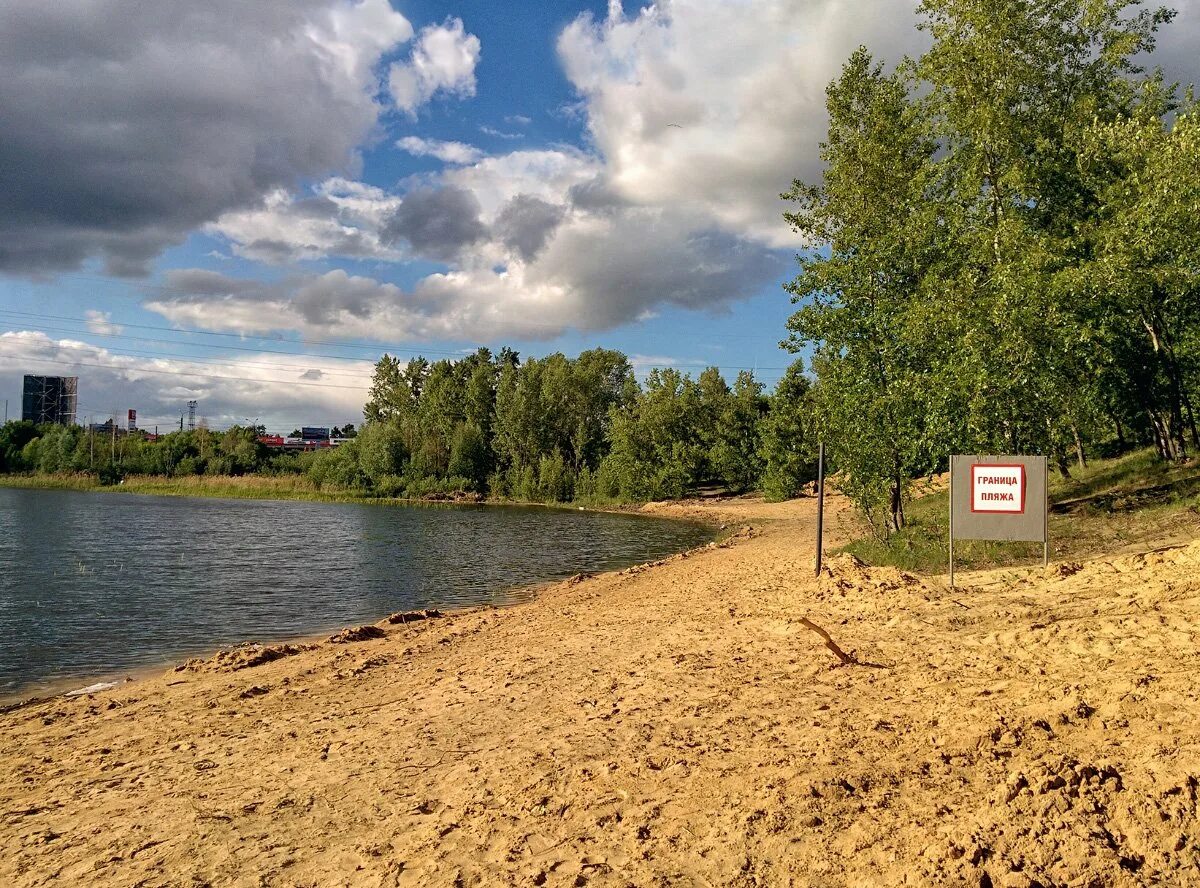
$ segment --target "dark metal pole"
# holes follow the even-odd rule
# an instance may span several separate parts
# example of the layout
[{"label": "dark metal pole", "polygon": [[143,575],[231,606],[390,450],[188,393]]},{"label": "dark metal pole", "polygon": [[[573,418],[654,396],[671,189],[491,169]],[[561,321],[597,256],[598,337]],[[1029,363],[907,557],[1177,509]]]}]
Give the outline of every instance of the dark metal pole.
[{"label": "dark metal pole", "polygon": [[823,521],[825,450],[823,442],[820,442],[818,450],[818,475],[817,490],[818,500],[816,561],[815,574],[819,576],[822,568],[823,552]]},{"label": "dark metal pole", "polygon": [[954,486],[955,456],[951,454],[949,465],[949,506],[948,525],[949,547],[949,588],[954,591],[955,583],[954,544],[954,524],[953,520],[954,508]]},{"label": "dark metal pole", "polygon": [[1043,504],[1043,515],[1044,519],[1043,532],[1043,567],[1048,567],[1048,518],[1049,502],[1048,479],[1048,457],[1042,457],[1043,461],[1043,468],[1042,475],[1044,483],[1045,493],[1045,500]]}]

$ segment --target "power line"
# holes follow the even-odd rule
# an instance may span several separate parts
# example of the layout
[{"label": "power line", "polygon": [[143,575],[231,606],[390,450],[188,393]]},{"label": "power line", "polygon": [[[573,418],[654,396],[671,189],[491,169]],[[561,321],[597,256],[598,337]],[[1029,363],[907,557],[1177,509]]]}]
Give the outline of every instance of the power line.
[{"label": "power line", "polygon": [[131,367],[126,369],[105,364],[21,356],[20,360],[28,362],[50,364],[67,367],[93,367],[123,373],[144,373],[257,383],[261,384],[290,385],[360,391],[368,390],[370,385],[355,386],[310,382],[295,380],[274,380],[240,376],[230,376],[190,372]]},{"label": "power line", "polygon": [[[244,341],[248,339],[269,342],[283,342],[301,345],[324,345],[338,348],[367,350],[378,353],[382,350],[402,352],[420,352],[450,356],[462,356],[470,352],[460,350],[454,351],[431,349],[419,349],[394,347],[385,343],[370,343],[360,340],[348,340],[338,341],[303,339],[288,339],[257,334],[213,331],[190,328],[105,321],[116,327],[149,330],[201,336],[229,338]],[[87,325],[92,319],[57,315],[50,315],[6,309],[0,309],[0,314],[51,320],[58,320]],[[69,331],[90,335],[118,336],[122,334],[102,333],[86,329]],[[211,346],[192,342],[196,347],[239,348],[233,345],[219,345]],[[343,355],[326,355],[345,360],[357,360]],[[244,347],[240,350],[265,351],[269,349]],[[178,340],[146,340],[172,342]],[[295,354],[295,352],[277,352],[284,354]]]},{"label": "power line", "polygon": [[[166,294],[193,297],[197,295],[196,290],[180,287],[175,287],[159,283],[133,283],[124,279],[100,275],[91,275],[78,272],[60,272],[59,276],[81,280],[137,288],[144,291],[152,291]],[[522,318],[519,322],[526,326],[547,330],[554,330],[564,332],[569,329],[578,329],[564,323],[548,323]],[[738,334],[718,333],[713,338],[736,339],[753,339],[757,338],[746,334]],[[198,331],[213,335],[230,335],[237,336],[242,334],[228,334],[209,331]],[[318,340],[311,340],[316,344],[337,344],[330,342],[322,342]],[[255,281],[253,282],[268,285],[275,282]]]},{"label": "power line", "polygon": [[[127,334],[97,332],[40,324],[28,324],[40,332],[53,332],[200,348],[286,355],[296,357],[315,357],[346,361],[360,361],[365,359],[343,355],[309,352],[300,353],[285,350],[225,344],[192,343],[160,338],[131,336]],[[468,356],[473,350],[450,351],[433,349],[394,349],[384,344],[374,345],[348,343],[344,344],[318,340],[281,340],[298,344],[320,344],[346,348],[373,349],[378,353],[381,349],[398,357],[403,350],[415,357],[431,354],[460,358]],[[787,367],[767,366],[723,365],[701,360],[689,360],[666,364],[638,363],[640,367],[665,369],[670,368],[715,366],[723,370],[772,370],[785,371]],[[147,325],[119,324],[118,326],[174,332],[193,335],[205,335],[244,338],[234,334]],[[53,319],[86,324],[87,319],[22,312],[0,309],[0,315],[17,315],[25,317]],[[248,338],[270,341],[281,341],[265,337],[252,336]]]},{"label": "power line", "polygon": [[[321,375],[358,380],[371,378],[372,372],[365,369],[363,373],[344,373],[333,370],[327,370],[310,365],[298,365],[267,362],[210,360],[188,355],[178,355],[171,352],[128,348],[124,346],[115,346],[103,350],[108,354],[117,357],[142,357],[154,359],[163,359],[178,363],[225,367],[234,369],[257,368],[276,370],[293,370],[303,372],[317,370]],[[98,347],[86,343],[76,344],[66,344],[56,341],[53,348],[70,351],[95,351]]]}]

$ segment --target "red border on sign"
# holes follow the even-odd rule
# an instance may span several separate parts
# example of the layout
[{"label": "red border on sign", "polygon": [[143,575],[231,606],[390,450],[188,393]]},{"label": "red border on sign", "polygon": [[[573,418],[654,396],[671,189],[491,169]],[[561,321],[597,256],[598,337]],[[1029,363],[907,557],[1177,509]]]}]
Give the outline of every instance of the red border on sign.
[{"label": "red border on sign", "polygon": [[[1026,469],[1024,464],[1009,464],[986,463],[982,464],[971,464],[970,468],[971,482],[970,500],[972,513],[987,514],[1005,514],[1016,515],[1025,513],[1027,485]],[[1019,512],[1009,510],[989,509],[976,509],[974,496],[975,492],[975,468],[1019,468],[1021,472],[1021,507]]]}]

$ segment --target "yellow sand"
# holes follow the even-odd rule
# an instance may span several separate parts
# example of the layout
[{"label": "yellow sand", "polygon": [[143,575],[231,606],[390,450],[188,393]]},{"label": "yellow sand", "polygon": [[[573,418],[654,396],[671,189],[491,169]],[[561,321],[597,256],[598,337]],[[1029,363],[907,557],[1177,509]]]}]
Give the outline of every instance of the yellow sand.
[{"label": "yellow sand", "polygon": [[[811,577],[812,500],[773,506],[744,500],[715,505],[658,506],[655,511],[713,517],[754,527],[725,545],[637,569],[559,584],[528,605],[400,625],[380,621],[386,637],[317,646],[260,665],[233,668],[261,657],[245,651],[85,698],[39,703],[0,716],[0,885],[116,885],[1077,885],[1198,884],[1200,543],[1148,555],[968,576],[953,596],[942,584],[837,558],[819,582]],[[803,618],[824,629],[854,663],[844,666]],[[834,499],[833,536],[846,506]]]}]

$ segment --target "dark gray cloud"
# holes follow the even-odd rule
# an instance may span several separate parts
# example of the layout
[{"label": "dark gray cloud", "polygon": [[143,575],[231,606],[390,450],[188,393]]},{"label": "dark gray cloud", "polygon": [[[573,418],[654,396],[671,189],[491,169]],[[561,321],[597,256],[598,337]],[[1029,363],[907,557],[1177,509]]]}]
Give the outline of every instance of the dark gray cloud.
[{"label": "dark gray cloud", "polygon": [[755,294],[784,274],[792,257],[789,251],[771,249],[759,242],[714,228],[700,231],[689,230],[687,220],[653,211],[627,211],[603,227],[563,227],[526,277],[526,283],[558,283],[571,294],[571,303],[564,311],[579,328],[605,329],[636,320],[643,312],[667,304],[698,310],[720,310]]},{"label": "dark gray cloud", "polygon": [[[1200,84],[1200,0],[1178,0],[1163,4],[1176,11],[1175,19],[1158,32],[1156,51],[1147,58],[1140,60],[1147,68],[1162,67],[1168,82],[1179,82],[1183,85]],[[1151,3],[1151,7],[1159,5]]]},{"label": "dark gray cloud", "polygon": [[158,0],[150,4],[126,0],[6,0],[0,10],[0,270],[36,272],[75,267],[90,256],[102,256],[113,273],[135,274],[163,248],[226,211],[255,205],[272,189],[355,166],[355,149],[370,133],[378,113],[374,67],[384,53],[412,34],[408,22],[379,0],[355,4],[342,0]]},{"label": "dark gray cloud", "polygon": [[480,218],[482,210],[479,200],[470,191],[454,186],[437,187],[410,191],[384,229],[384,241],[406,240],[414,253],[426,258],[442,261],[454,261],[464,249],[489,237],[487,227]]},{"label": "dark gray cloud", "polygon": [[411,293],[395,285],[369,277],[351,275],[339,268],[322,274],[292,274],[274,281],[239,278],[195,268],[170,270],[165,276],[168,287],[153,291],[142,305],[183,327],[199,326],[211,330],[258,334],[293,331],[339,337],[377,340],[420,337],[447,332],[454,307],[419,291]]},{"label": "dark gray cloud", "polygon": [[630,206],[630,202],[615,191],[607,181],[603,173],[585,182],[572,186],[569,190],[568,195],[571,205],[578,209],[600,214],[610,214],[619,209]]},{"label": "dark gray cloud", "polygon": [[173,294],[172,298],[184,299],[196,297],[257,295],[264,299],[274,285],[251,279],[236,278],[211,270],[195,268],[169,270],[166,276],[167,289]]},{"label": "dark gray cloud", "polygon": [[155,293],[147,306],[170,317],[192,308],[219,313],[224,309],[234,318],[240,319],[242,329],[267,330],[275,323],[281,325],[280,329],[289,329],[299,322],[317,327],[334,326],[348,318],[365,320],[391,306],[400,304],[411,298],[395,286],[364,277],[352,276],[338,270],[319,275],[293,275],[273,281],[238,278],[203,269],[173,269],[166,274],[168,296]]},{"label": "dark gray cloud", "polygon": [[508,202],[499,212],[493,225],[494,236],[509,249],[515,252],[526,262],[532,261],[542,249],[548,239],[564,218],[565,208],[527,194],[520,194]]}]

